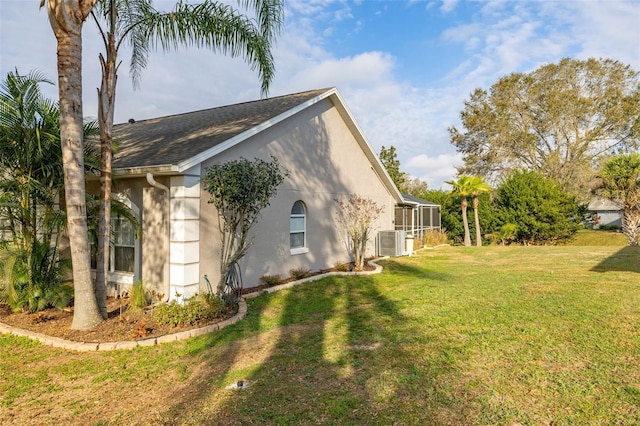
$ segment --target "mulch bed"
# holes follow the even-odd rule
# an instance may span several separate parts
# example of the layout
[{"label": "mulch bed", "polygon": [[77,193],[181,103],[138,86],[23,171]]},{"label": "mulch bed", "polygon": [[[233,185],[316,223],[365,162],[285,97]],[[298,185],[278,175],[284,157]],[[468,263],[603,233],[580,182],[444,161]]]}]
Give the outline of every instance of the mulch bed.
[{"label": "mulch bed", "polygon": [[[79,342],[111,342],[137,340],[161,336],[201,327],[219,322],[231,317],[237,312],[237,307],[231,308],[220,317],[207,322],[187,327],[174,327],[156,322],[153,318],[152,309],[137,311],[130,310],[126,299],[108,298],[107,303],[108,318],[92,330],[84,331],[71,329],[73,317],[73,308],[67,308],[60,310],[51,308],[35,313],[22,312],[14,313],[6,306],[0,305],[0,322],[15,327],[46,335]],[[273,286],[264,284],[244,289],[242,294],[247,294],[257,292]],[[335,267],[311,273],[307,276],[313,276],[335,271]],[[364,270],[369,271],[375,270],[375,266],[366,263]],[[295,278],[289,278],[280,282],[276,285],[284,284],[295,280]]]},{"label": "mulch bed", "polygon": [[108,318],[92,330],[84,331],[71,329],[73,317],[73,308],[66,308],[62,311],[54,308],[48,309],[35,313],[22,312],[14,313],[6,306],[0,306],[0,322],[15,327],[46,335],[79,342],[110,342],[136,340],[155,337],[201,327],[221,321],[234,315],[238,309],[229,310],[222,316],[205,323],[196,324],[188,327],[174,327],[156,322],[153,318],[151,309],[136,311],[126,309],[128,301],[114,298],[108,298],[107,303]]}]

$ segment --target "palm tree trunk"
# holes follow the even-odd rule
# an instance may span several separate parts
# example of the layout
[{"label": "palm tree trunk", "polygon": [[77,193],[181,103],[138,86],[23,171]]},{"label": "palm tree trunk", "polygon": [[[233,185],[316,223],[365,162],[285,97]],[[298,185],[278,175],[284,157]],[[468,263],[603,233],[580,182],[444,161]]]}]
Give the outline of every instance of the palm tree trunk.
[{"label": "palm tree trunk", "polygon": [[470,234],[468,221],[467,212],[468,203],[466,197],[462,197],[461,205],[462,207],[462,216],[464,228],[464,245],[467,246],[471,246]]},{"label": "palm tree trunk", "polygon": [[114,34],[110,31],[107,42],[107,60],[100,54],[100,61],[102,69],[102,78],[101,87],[98,91],[98,115],[100,131],[101,161],[100,191],[97,258],[96,273],[96,296],[102,317],[106,319],[107,315],[106,301],[109,263],[111,224],[111,189],[112,135],[116,85],[117,80],[116,69],[116,48]]},{"label": "palm tree trunk", "polygon": [[71,328],[82,330],[93,328],[103,321],[97,304],[93,285],[90,274],[90,263],[85,196],[85,184],[83,146],[82,81],[82,23],[94,5],[96,0],[48,0],[48,13],[50,22],[58,43],[57,53],[60,119],[60,131],[63,159],[68,231],[73,269],[74,289],[74,315]]},{"label": "palm tree trunk", "polygon": [[476,246],[481,247],[482,245],[481,230],[479,221],[478,208],[479,201],[477,195],[473,195],[473,200],[474,216],[475,224],[476,242]]}]

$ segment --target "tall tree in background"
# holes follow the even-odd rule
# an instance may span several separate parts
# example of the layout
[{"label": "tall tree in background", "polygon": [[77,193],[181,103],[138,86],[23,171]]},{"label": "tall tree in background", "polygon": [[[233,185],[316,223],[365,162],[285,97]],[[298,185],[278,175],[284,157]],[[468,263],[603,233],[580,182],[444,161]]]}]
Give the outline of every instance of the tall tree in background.
[{"label": "tall tree in background", "polygon": [[464,166],[458,170],[462,173],[481,175],[494,182],[516,169],[534,170],[560,183],[564,189],[578,196],[586,196],[598,161],[615,152],[622,152],[640,147],[640,78],[638,72],[617,61],[607,59],[583,61],[563,58],[558,64],[545,65],[528,74],[516,73],[501,78],[487,90],[475,89],[461,113],[463,132],[452,126],[449,130],[452,143],[463,156]]},{"label": "tall tree in background", "polygon": [[428,186],[427,182],[420,179],[416,177],[407,177],[403,187],[401,191],[420,198],[424,198],[424,194],[428,191]]},{"label": "tall tree in background", "polygon": [[57,40],[57,54],[59,97],[60,131],[64,176],[67,223],[74,281],[74,314],[72,324],[73,329],[91,329],[103,321],[96,299],[93,283],[90,274],[90,254],[88,238],[85,196],[85,177],[83,147],[82,71],[82,29],[84,21],[89,15],[97,0],[41,0],[41,8],[46,2],[50,24]]},{"label": "tall tree in background", "polygon": [[383,146],[382,145],[379,157],[387,172],[398,189],[398,190],[402,192],[407,178],[406,174],[400,170],[400,162],[397,158],[396,148],[394,146],[390,146],[388,149]]},{"label": "tall tree in background", "polygon": [[407,193],[417,197],[421,197],[421,195],[427,191],[428,187],[427,182],[412,176],[400,170],[400,162],[397,158],[396,148],[391,145],[388,149],[382,146],[379,156],[381,162],[397,188],[402,193]]},{"label": "tall tree in background", "polygon": [[452,192],[458,195],[461,200],[461,206],[464,229],[464,246],[471,246],[471,241],[467,214],[468,202],[468,196],[472,194],[472,177],[468,176],[460,176],[458,180],[454,181],[446,181],[446,183],[452,186]]},{"label": "tall tree in background", "polygon": [[601,181],[599,190],[600,194],[611,200],[622,203],[622,229],[627,238],[630,246],[636,246],[639,244],[640,232],[640,154],[636,153],[621,155],[612,158],[604,164],[600,177]]},{"label": "tall tree in background", "polygon": [[477,176],[473,176],[470,180],[469,186],[469,190],[472,196],[472,204],[474,211],[475,230],[476,238],[476,245],[481,248],[482,244],[482,241],[480,224],[478,211],[479,209],[479,193],[489,192],[491,189],[490,185],[488,185],[482,177]]},{"label": "tall tree in background", "polygon": [[[106,291],[109,256],[112,138],[112,133],[118,68],[119,64],[118,53],[121,45],[127,45],[132,49],[130,72],[135,88],[139,85],[142,70],[146,67],[149,54],[152,48],[158,47],[164,51],[191,46],[206,47],[220,53],[243,57],[252,69],[257,69],[261,80],[262,93],[266,94],[275,72],[275,65],[271,50],[282,25],[283,13],[283,0],[243,0],[237,2],[246,12],[216,1],[204,1],[197,4],[189,4],[179,1],[170,12],[162,12],[154,9],[151,0],[101,0],[92,14],[102,36],[106,54],[99,57],[102,69],[102,82],[98,94],[98,115],[101,134],[101,177],[100,218],[98,234],[98,260],[96,278],[96,293],[102,315],[106,318]],[[255,19],[246,15],[255,14]]]}]

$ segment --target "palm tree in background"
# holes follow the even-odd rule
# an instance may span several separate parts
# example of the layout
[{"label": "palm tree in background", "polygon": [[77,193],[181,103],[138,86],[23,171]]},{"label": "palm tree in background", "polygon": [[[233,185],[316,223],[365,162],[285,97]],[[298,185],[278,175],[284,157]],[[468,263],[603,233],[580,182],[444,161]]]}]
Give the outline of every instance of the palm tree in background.
[{"label": "palm tree in background", "polygon": [[605,163],[600,173],[600,188],[598,188],[601,195],[613,201],[620,203],[622,207],[622,213],[621,217],[623,233],[627,236],[629,246],[638,246],[640,235],[640,154],[635,152],[612,157]]},{"label": "palm tree in background", "polygon": [[228,5],[214,1],[206,1],[196,4],[189,4],[179,1],[170,12],[162,12],[153,8],[151,0],[101,0],[91,14],[98,27],[104,43],[105,53],[99,57],[102,70],[101,86],[98,92],[98,120],[100,128],[101,164],[100,218],[98,232],[98,258],[96,276],[96,295],[102,316],[106,318],[106,293],[109,256],[110,232],[111,165],[113,140],[112,135],[117,78],[119,64],[118,53],[122,45],[128,45],[132,50],[130,62],[130,72],[135,87],[139,86],[142,71],[147,65],[147,59],[152,48],[159,48],[164,51],[190,46],[205,47],[233,57],[242,56],[252,69],[257,70],[261,81],[262,94],[266,94],[275,72],[275,65],[271,50],[282,24],[283,12],[283,0],[238,0],[239,7],[254,15],[255,19]]},{"label": "palm tree in background", "polygon": [[461,176],[455,181],[446,181],[444,182],[452,186],[452,192],[461,197],[461,205],[464,230],[464,246],[471,246],[470,234],[467,214],[468,202],[467,197],[472,194],[471,190],[472,178],[468,176]]},{"label": "palm tree in background", "polygon": [[472,196],[472,203],[474,211],[475,228],[476,238],[476,245],[480,248],[482,245],[481,230],[480,226],[478,213],[479,201],[478,194],[490,191],[491,189],[490,185],[481,177],[477,176],[472,176],[469,182],[469,190]]}]

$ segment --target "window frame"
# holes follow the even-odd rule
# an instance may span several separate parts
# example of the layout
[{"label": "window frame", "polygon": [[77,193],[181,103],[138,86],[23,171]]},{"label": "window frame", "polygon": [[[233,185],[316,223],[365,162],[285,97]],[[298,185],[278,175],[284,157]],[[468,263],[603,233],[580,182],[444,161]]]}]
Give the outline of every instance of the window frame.
[{"label": "window frame", "polygon": [[[141,264],[140,260],[141,250],[141,238],[137,234],[134,238],[134,246],[118,244],[120,246],[133,247],[134,251],[134,272],[115,270],[115,242],[116,238],[113,234],[114,228],[114,220],[117,215],[112,215],[111,220],[111,225],[112,235],[110,239],[109,250],[109,268],[107,272],[108,277],[108,281],[120,285],[133,285],[136,280],[140,279],[140,270]],[[112,198],[121,202],[131,209],[136,217],[140,219],[140,208],[126,195],[119,193],[112,193]],[[95,267],[92,263],[91,268],[91,273],[94,278],[96,273]],[[92,251],[96,248],[94,244],[91,244]]]},{"label": "window frame", "polygon": [[[290,254],[293,255],[308,253],[309,251],[307,244],[307,216],[308,216],[306,204],[301,200],[297,200],[292,206],[290,211],[289,230],[289,236]],[[291,236],[294,234],[302,234],[302,238],[303,242],[302,246],[292,247],[291,242]],[[292,231],[292,223],[293,219],[302,219],[302,230],[298,230]],[[294,213],[294,208],[299,204],[302,208],[303,213]]]},{"label": "window frame", "polygon": [[[113,234],[113,241],[110,245],[110,261],[109,272],[123,274],[135,274],[136,268],[136,262],[137,258],[136,254],[137,248],[137,239],[135,236],[135,229],[133,229],[133,225],[124,217],[119,215],[113,215],[111,222],[111,227]],[[118,247],[132,249],[133,251],[133,270],[124,270],[116,269],[116,250]],[[123,230],[123,223],[125,227],[127,227],[126,231],[134,233],[132,244],[119,242],[122,238],[117,232]]]}]

